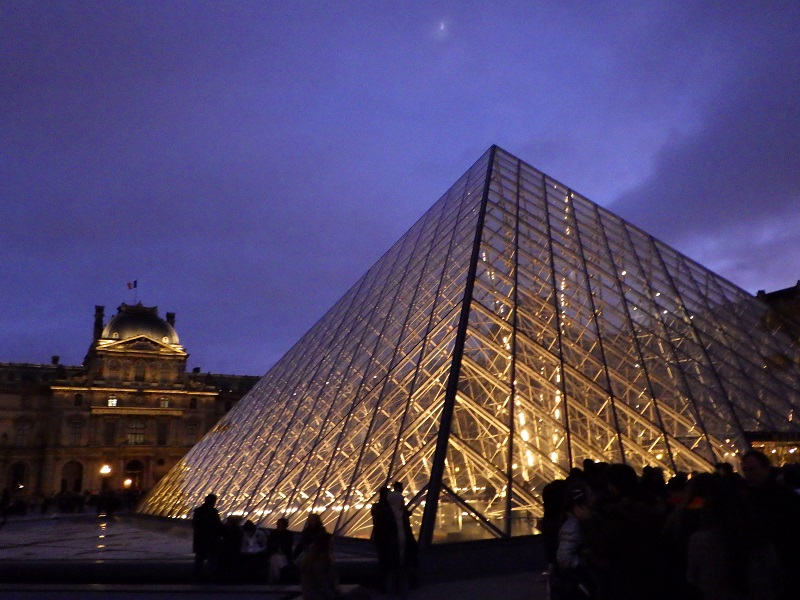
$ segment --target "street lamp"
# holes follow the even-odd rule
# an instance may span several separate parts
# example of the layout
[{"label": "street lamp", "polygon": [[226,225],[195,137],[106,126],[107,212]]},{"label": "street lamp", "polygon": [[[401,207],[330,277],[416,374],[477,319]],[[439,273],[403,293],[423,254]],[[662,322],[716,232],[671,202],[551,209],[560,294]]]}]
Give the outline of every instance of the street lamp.
[{"label": "street lamp", "polygon": [[101,490],[105,492],[108,488],[109,475],[111,474],[111,468],[108,464],[104,464],[100,469],[101,483]]}]

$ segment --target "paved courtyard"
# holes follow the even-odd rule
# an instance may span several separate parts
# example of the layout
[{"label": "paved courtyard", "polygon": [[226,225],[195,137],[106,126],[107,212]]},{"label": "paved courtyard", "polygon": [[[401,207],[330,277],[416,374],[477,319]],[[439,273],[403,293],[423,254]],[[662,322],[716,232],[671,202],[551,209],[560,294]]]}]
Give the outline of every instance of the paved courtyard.
[{"label": "paved courtyard", "polygon": [[[69,574],[70,570],[103,569],[124,573],[126,569],[152,570],[175,568],[188,569],[192,558],[190,529],[181,525],[164,531],[137,526],[135,522],[87,514],[81,515],[38,517],[12,517],[0,530],[0,564],[5,569],[0,576],[0,596],[5,600],[66,600],[112,598],[123,600],[156,600],[185,597],[200,600],[225,598],[279,600],[297,597],[297,588],[259,585],[209,585],[142,582],[65,584],[48,581],[48,573]],[[451,598],[465,600],[498,596],[506,600],[546,600],[545,579],[537,569],[530,572],[502,576],[469,579],[467,571],[463,580],[431,583],[411,592],[410,600],[438,600]],[[34,574],[21,583],[9,577],[9,570],[16,576],[26,569]],[[372,599],[383,600],[384,596],[373,590],[368,590]],[[345,551],[336,558],[343,560],[352,559]]]}]

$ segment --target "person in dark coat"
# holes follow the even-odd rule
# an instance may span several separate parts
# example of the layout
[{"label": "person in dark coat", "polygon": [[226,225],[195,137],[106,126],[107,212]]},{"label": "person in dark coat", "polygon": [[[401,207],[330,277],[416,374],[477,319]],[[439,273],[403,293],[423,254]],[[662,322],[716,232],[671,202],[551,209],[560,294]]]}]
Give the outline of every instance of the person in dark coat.
[{"label": "person in dark coat", "polygon": [[800,497],[792,490],[775,479],[769,457],[760,451],[752,449],[743,454],[741,460],[741,470],[745,485],[743,492],[746,504],[752,512],[758,525],[773,545],[778,554],[782,566],[784,583],[781,598],[792,599],[797,597],[797,585],[791,581],[800,560]]},{"label": "person in dark coat", "polygon": [[372,534],[372,540],[375,545],[378,558],[379,578],[379,584],[382,590],[386,590],[390,575],[394,571],[399,569],[400,561],[398,533],[394,515],[388,501],[389,488],[383,486],[379,491],[379,500],[372,505],[371,514],[373,527]]},{"label": "person in dark coat", "polygon": [[193,545],[195,574],[198,578],[202,578],[208,561],[214,557],[218,551],[222,530],[222,526],[219,514],[215,506],[218,497],[212,493],[207,495],[202,505],[194,509],[192,521],[193,529]]},{"label": "person in dark coat", "polygon": [[277,520],[275,530],[269,535],[267,548],[269,567],[269,581],[272,583],[285,582],[295,569],[292,562],[293,556],[293,534],[288,528],[288,519],[282,517]]}]

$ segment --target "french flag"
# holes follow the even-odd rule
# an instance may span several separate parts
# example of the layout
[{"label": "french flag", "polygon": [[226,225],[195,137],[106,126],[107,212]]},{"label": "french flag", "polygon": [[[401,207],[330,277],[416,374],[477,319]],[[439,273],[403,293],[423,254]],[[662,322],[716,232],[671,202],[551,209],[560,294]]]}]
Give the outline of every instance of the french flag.
[{"label": "french flag", "polygon": [[129,290],[137,288],[137,286],[138,280],[133,280],[132,282],[128,282],[127,285],[127,287]]}]

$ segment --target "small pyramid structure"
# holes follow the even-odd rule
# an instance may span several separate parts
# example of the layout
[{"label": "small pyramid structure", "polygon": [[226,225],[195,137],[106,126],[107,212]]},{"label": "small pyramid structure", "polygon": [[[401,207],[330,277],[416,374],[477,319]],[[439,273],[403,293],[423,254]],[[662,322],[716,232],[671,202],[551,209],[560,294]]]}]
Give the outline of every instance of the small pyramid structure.
[{"label": "small pyramid structure", "polygon": [[217,494],[222,513],[237,513],[269,526],[281,515],[298,531],[311,511],[320,514],[327,528],[341,535],[366,538],[371,532],[370,508],[380,486],[401,481],[421,544],[532,534],[542,513],[541,489],[587,459],[661,468],[665,473],[710,471],[717,461],[735,462],[753,432],[800,434],[800,370],[797,345],[780,329],[766,304],[634,226],[494,145],[432,206],[147,496],[138,510],[150,514],[185,519],[210,491]]}]

